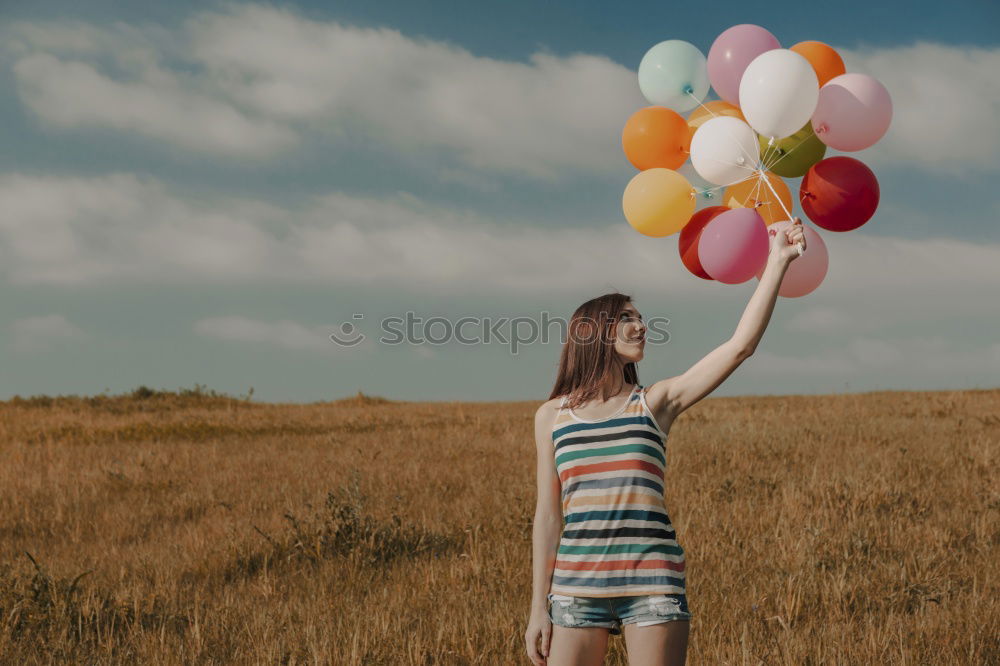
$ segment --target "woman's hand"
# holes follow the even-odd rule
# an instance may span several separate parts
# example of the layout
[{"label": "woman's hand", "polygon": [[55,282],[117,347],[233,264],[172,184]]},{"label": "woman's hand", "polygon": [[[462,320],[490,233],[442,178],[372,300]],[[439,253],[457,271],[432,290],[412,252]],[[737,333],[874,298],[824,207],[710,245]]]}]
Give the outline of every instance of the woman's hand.
[{"label": "woman's hand", "polygon": [[771,225],[767,232],[771,237],[770,254],[786,264],[801,255],[798,244],[803,252],[806,248],[806,244],[801,219],[796,216],[792,225],[779,232]]},{"label": "woman's hand", "polygon": [[544,666],[547,662],[552,633],[551,622],[546,609],[533,609],[529,621],[525,636],[528,656],[535,666]]}]

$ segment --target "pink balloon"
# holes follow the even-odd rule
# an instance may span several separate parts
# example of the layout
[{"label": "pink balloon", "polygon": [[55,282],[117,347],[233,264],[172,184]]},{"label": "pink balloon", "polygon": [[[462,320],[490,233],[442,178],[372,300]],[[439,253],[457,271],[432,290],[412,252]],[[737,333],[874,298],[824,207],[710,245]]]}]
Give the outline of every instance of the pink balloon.
[{"label": "pink balloon", "polygon": [[[827,247],[819,234],[811,227],[803,224],[803,233],[805,237],[806,249],[803,254],[792,260],[786,271],[779,289],[779,296],[790,298],[800,297],[810,293],[816,289],[823,281],[827,272],[829,263]],[[793,224],[786,220],[773,223],[768,226],[768,230],[783,231]],[[756,278],[760,279],[766,266],[765,262],[765,267],[761,267],[756,273]]]},{"label": "pink balloon", "polygon": [[719,35],[711,46],[707,59],[708,73],[711,85],[722,99],[735,105],[739,105],[739,87],[744,72],[751,61],[761,54],[769,50],[781,48],[778,39],[765,28],[752,24],[739,24],[729,28]]},{"label": "pink balloon", "polygon": [[892,103],[888,91],[878,80],[865,74],[849,72],[832,79],[820,88],[818,102],[811,121],[816,137],[828,146],[841,151],[858,151],[871,146],[883,136],[889,127],[892,116]]},{"label": "pink balloon", "polygon": [[761,216],[753,208],[737,208],[718,214],[702,229],[698,244],[698,257],[702,267],[713,279],[726,284],[737,284],[749,280],[766,262],[769,249],[769,238],[767,234],[767,226]]}]

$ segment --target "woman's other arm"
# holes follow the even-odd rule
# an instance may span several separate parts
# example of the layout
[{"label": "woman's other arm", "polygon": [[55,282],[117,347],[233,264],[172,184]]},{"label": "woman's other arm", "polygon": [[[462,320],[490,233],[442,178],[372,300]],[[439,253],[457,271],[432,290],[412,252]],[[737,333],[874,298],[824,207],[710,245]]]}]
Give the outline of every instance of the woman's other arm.
[{"label": "woman's other arm", "polygon": [[545,403],[537,410],[535,418],[535,437],[537,464],[537,496],[532,535],[532,596],[530,616],[525,638],[529,658],[536,664],[542,664],[548,653],[551,637],[551,623],[548,616],[547,599],[563,524],[561,500],[561,483],[556,471],[552,435],[557,399]]}]

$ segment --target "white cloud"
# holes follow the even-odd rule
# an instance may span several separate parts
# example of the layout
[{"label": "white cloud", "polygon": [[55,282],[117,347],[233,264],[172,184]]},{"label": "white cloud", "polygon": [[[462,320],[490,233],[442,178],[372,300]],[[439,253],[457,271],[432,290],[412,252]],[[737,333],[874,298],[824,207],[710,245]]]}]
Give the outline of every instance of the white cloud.
[{"label": "white cloud", "polygon": [[337,344],[330,338],[331,334],[338,334],[338,339],[349,341],[358,338],[357,332],[352,332],[348,335],[337,326],[329,325],[311,327],[289,320],[264,321],[240,316],[221,316],[204,318],[196,322],[194,328],[197,333],[203,336],[228,341],[263,344],[291,350],[334,353],[344,349],[368,349],[372,347],[372,341],[366,338],[356,344],[347,346]]},{"label": "white cloud", "polygon": [[304,133],[312,140],[364,136],[400,151],[446,148],[463,165],[551,178],[579,170],[605,172],[623,167],[619,136],[627,116],[645,104],[632,71],[600,55],[575,54],[564,57],[535,52],[527,63],[481,57],[447,43],[408,37],[395,30],[348,27],[332,21],[318,21],[267,5],[233,5],[192,15],[169,40],[162,28],[118,23],[108,28],[65,22],[15,23],[4,31],[22,102],[41,119],[64,128],[101,126],[141,134],[190,149],[234,156],[278,154],[292,147]]},{"label": "white cloud", "polygon": [[193,151],[215,153],[239,157],[261,157],[296,145],[299,137],[290,129],[270,120],[250,118],[230,104],[187,87],[171,72],[150,66],[139,81],[118,81],[102,73],[87,63],[61,60],[49,54],[39,53],[20,58],[13,67],[21,100],[44,121],[60,127],[106,127],[140,134]]},{"label": "white cloud", "polygon": [[[405,193],[377,200],[334,193],[302,200],[290,208],[251,199],[203,196],[189,200],[155,180],[122,173],[91,178],[14,175],[0,176],[0,269],[12,283],[77,285],[109,283],[281,284],[370,285],[416,291],[535,293],[539,290],[573,293],[632,285],[658,289],[662,285],[675,295],[746,294],[757,281],[730,287],[692,277],[677,258],[677,235],[660,239],[643,237],[622,221],[605,227],[552,228],[545,225],[495,220],[472,211],[432,204]],[[835,307],[869,308],[873,320],[885,317],[885,303],[920,313],[947,312],[956,306],[978,314],[1000,286],[1000,244],[943,239],[912,239],[857,233],[821,232],[830,254],[830,268],[823,284],[811,295],[794,301],[794,307]],[[840,316],[834,310],[800,314],[791,326],[814,331]],[[850,323],[853,334],[869,328]]]},{"label": "white cloud", "polygon": [[61,314],[44,315],[27,317],[15,320],[10,326],[11,336],[11,343],[15,349],[22,351],[39,351],[49,348],[53,345],[83,335],[83,331]]},{"label": "white cloud", "polygon": [[163,281],[186,280],[185,273],[203,280],[222,282],[250,278],[266,258],[275,261],[273,237],[257,226],[273,210],[263,203],[217,201],[211,206],[190,205],[170,194],[157,181],[122,173],[93,178],[8,175],[0,176],[0,251],[9,280],[16,283],[77,284],[106,281]]},{"label": "white cloud", "polygon": [[986,168],[995,171],[1000,164],[997,159],[1000,147],[1000,48],[953,46],[921,42],[910,46],[853,50],[839,49],[848,70],[868,74],[879,80],[889,91],[893,104],[893,119],[887,134],[874,146],[858,153],[847,153],[870,164],[905,163],[934,170],[947,169],[969,170]]},{"label": "white cloud", "polygon": [[[599,54],[555,55],[537,51],[525,62],[482,57],[453,44],[408,36],[389,28],[362,28],[316,19],[277,6],[233,3],[192,14],[178,28],[117,22],[109,26],[67,21],[14,22],[0,32],[23,104],[41,119],[61,128],[104,127],[142,135],[188,150],[238,158],[278,156],[305,143],[365,137],[399,152],[449,151],[460,166],[552,178],[583,171],[615,173],[624,167],[619,134],[629,114],[648,104],[639,93],[635,71]],[[853,154],[871,164],[905,163],[933,170],[996,168],[1000,142],[1000,49],[924,43],[888,48],[839,49],[849,70],[874,75],[889,89],[895,112],[889,133],[873,148]],[[447,164],[441,172],[461,179],[461,171]]]},{"label": "white cloud", "polygon": [[313,122],[339,121],[342,127],[382,137],[402,147],[443,146],[454,149],[463,160],[473,166],[552,175],[565,168],[607,170],[621,166],[620,131],[629,114],[646,103],[639,93],[634,72],[600,55],[576,54],[564,57],[535,52],[527,63],[484,58],[446,43],[414,39],[390,29],[362,29],[308,20],[288,12],[250,5],[224,14],[203,14],[191,20],[194,52],[220,86],[232,97],[270,116]]}]

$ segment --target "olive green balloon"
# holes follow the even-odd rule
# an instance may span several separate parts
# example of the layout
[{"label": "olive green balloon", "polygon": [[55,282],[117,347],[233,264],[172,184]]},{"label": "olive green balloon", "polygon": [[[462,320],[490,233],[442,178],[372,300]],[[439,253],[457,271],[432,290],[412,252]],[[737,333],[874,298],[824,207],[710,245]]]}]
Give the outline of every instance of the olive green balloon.
[{"label": "olive green balloon", "polygon": [[789,178],[795,178],[804,176],[811,166],[823,159],[826,151],[826,145],[817,138],[814,132],[810,120],[798,132],[782,139],[775,140],[774,145],[768,146],[768,138],[759,136],[761,159],[766,169],[782,177]]}]

